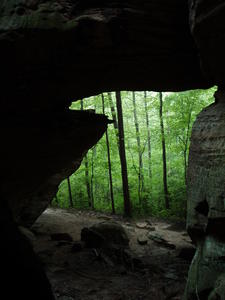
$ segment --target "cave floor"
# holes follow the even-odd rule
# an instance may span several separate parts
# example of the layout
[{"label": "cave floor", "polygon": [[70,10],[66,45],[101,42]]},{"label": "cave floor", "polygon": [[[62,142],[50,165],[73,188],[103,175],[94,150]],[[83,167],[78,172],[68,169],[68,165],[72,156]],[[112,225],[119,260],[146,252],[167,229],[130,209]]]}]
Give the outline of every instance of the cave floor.
[{"label": "cave floor", "polygon": [[[137,300],[152,299],[156,300],[167,299],[171,299],[176,300],[181,299],[184,291],[190,261],[190,257],[185,255],[181,255],[181,249],[193,250],[193,246],[185,231],[184,226],[151,218],[147,220],[156,229],[149,234],[156,234],[168,241],[170,246],[158,243],[148,238],[149,228],[146,228],[146,219],[128,221],[119,216],[115,216],[89,211],[83,212],[76,210],[65,210],[53,208],[48,208],[38,219],[31,229],[35,234],[35,238],[33,241],[34,249],[40,258],[45,268],[55,294],[56,299],[65,300],[79,299],[86,300]],[[129,266],[122,264],[115,264],[110,260],[100,258],[96,250],[84,248],[78,251],[71,251],[73,244],[80,241],[80,233],[82,228],[101,222],[106,220],[114,220],[121,223],[127,232],[130,239],[130,252],[132,257],[136,263]],[[50,237],[56,233],[67,233],[72,237],[73,241],[66,241],[54,240]],[[146,245],[140,245],[137,239],[147,241]]]}]

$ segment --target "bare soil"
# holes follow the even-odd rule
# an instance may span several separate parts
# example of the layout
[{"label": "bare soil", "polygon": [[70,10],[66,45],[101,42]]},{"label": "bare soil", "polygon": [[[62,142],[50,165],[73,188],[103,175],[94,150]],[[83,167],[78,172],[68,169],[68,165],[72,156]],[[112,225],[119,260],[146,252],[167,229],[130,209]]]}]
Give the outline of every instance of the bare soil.
[{"label": "bare soil", "polygon": [[[141,300],[148,299],[159,300],[170,299],[177,300],[182,298],[186,282],[190,259],[178,257],[182,248],[188,249],[193,248],[191,241],[185,231],[183,224],[174,224],[153,218],[127,221],[121,217],[94,212],[87,211],[83,212],[75,210],[66,210],[49,208],[43,213],[32,227],[32,231],[35,232],[35,238],[33,242],[35,252],[38,254],[45,268],[53,288],[56,298],[62,300]],[[74,244],[80,241],[80,234],[83,227],[87,227],[106,220],[113,220],[120,223],[126,230],[130,239],[130,249],[129,253],[132,258],[130,265],[126,263],[114,264],[111,260],[103,259],[99,254],[98,249],[91,249],[85,248],[75,251],[71,250]],[[146,225],[146,221],[155,227],[155,231],[151,231],[151,234],[157,234],[175,247],[169,247],[147,238],[150,230]],[[73,241],[59,241],[52,240],[51,235],[57,233],[67,233],[71,236]],[[147,244],[141,246],[137,240],[139,238],[146,240]]]}]

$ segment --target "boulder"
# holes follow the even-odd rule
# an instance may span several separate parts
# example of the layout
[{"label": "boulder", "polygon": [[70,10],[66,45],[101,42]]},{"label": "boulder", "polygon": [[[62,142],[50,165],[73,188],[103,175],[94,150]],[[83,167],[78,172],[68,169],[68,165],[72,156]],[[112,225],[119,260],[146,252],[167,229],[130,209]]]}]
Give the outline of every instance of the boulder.
[{"label": "boulder", "polygon": [[147,239],[146,235],[141,234],[143,235],[138,235],[137,240],[138,244],[142,245],[146,245],[148,242],[148,237]]},{"label": "boulder", "polygon": [[163,246],[170,249],[175,249],[176,247],[175,245],[169,242],[163,238],[160,234],[156,233],[150,233],[149,231],[148,238],[162,246]]},{"label": "boulder", "polygon": [[85,242],[87,247],[96,248],[103,248],[107,247],[112,248],[127,248],[129,245],[129,239],[125,230],[121,224],[114,222],[102,222],[94,225],[88,228],[83,228],[81,232],[81,240]]},{"label": "boulder", "polygon": [[73,239],[70,234],[66,233],[52,233],[51,235],[51,239],[54,241],[63,241],[72,242],[73,240]]},{"label": "boulder", "polygon": [[140,229],[147,229],[147,228],[149,224],[146,222],[138,222],[137,224],[136,222],[136,227]]},{"label": "boulder", "polygon": [[[224,92],[220,91],[215,94],[216,99],[216,103],[206,108],[199,114],[193,127],[190,150],[188,178],[188,197],[187,220],[187,229],[197,248],[195,255],[190,268],[187,285],[185,293],[185,300],[196,299],[196,289],[200,299],[224,299],[224,290],[221,292],[224,286],[225,270],[225,205],[225,121],[225,96]],[[217,292],[218,298],[213,297]]]}]

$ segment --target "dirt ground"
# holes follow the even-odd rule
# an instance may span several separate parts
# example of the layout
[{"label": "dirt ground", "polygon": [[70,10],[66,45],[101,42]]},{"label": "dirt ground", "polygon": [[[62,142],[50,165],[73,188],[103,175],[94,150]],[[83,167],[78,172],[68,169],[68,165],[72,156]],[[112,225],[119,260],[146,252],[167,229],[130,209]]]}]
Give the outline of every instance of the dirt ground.
[{"label": "dirt ground", "polygon": [[[56,299],[65,300],[140,300],[149,299],[156,300],[171,299],[175,300],[182,299],[182,295],[184,291],[188,270],[190,263],[189,250],[193,250],[193,246],[185,231],[183,224],[175,224],[151,218],[147,219],[126,221],[122,217],[93,212],[83,212],[75,210],[66,210],[49,208],[42,214],[33,226],[32,230],[35,234],[33,240],[34,249],[40,258],[46,270],[54,291]],[[80,234],[83,227],[87,227],[97,223],[111,220],[119,222],[125,229],[130,239],[130,249],[128,252],[131,263],[114,263],[110,260],[104,259],[99,254],[97,249],[92,249],[86,248],[78,249],[80,244]],[[149,234],[159,236],[167,241],[169,245],[160,243],[148,238]],[[68,233],[73,239],[64,238],[56,240],[51,237],[58,233]],[[140,246],[140,242],[144,244]]]}]

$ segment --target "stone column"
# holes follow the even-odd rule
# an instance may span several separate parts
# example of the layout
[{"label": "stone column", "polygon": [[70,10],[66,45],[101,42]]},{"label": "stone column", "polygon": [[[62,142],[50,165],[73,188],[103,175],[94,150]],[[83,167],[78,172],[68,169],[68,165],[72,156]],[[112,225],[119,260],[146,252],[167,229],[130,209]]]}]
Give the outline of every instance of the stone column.
[{"label": "stone column", "polygon": [[214,299],[225,299],[225,91],[217,91],[215,94],[215,103],[204,109],[197,118],[193,127],[190,150],[188,174],[188,187],[187,230],[196,245],[197,249],[190,268],[184,298],[185,300]]}]

